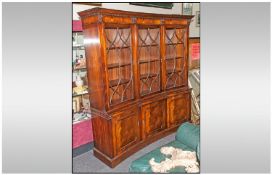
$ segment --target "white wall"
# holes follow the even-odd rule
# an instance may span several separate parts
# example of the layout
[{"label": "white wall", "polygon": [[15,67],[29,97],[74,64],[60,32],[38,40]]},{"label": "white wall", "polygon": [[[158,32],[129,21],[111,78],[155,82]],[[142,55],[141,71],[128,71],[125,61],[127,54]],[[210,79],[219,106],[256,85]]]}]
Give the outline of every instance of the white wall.
[{"label": "white wall", "polygon": [[[129,11],[142,12],[149,13],[168,14],[181,14],[182,12],[182,3],[174,3],[172,9],[165,9],[152,7],[148,7],[131,5],[128,3],[102,3],[102,8],[114,9],[121,10]],[[73,20],[79,20],[79,17],[77,13],[78,12],[82,11],[96,7],[97,6],[83,5],[77,4],[73,4]],[[199,37],[199,27],[196,27],[195,20],[195,18],[193,18],[193,20],[190,26],[190,37]],[[196,11],[199,11],[199,3],[194,3],[193,6],[193,15],[195,15]]]},{"label": "white wall", "polygon": [[[191,22],[190,27],[190,32],[189,30],[190,36],[191,37],[200,37],[200,27],[196,27],[196,21],[195,17],[194,17]],[[194,3],[193,6],[193,15],[196,15],[196,11],[200,11],[200,3]]]},{"label": "white wall", "polygon": [[104,8],[108,8],[122,10],[131,11],[140,12],[151,13],[168,14],[181,14],[181,3],[174,3],[172,9],[165,9],[161,8],[149,7],[141,6],[131,5],[128,3],[103,3],[102,6]]},{"label": "white wall", "polygon": [[80,17],[79,16],[77,13],[81,11],[82,11],[96,7],[94,6],[86,5],[74,4],[73,4],[73,20],[79,20]]}]

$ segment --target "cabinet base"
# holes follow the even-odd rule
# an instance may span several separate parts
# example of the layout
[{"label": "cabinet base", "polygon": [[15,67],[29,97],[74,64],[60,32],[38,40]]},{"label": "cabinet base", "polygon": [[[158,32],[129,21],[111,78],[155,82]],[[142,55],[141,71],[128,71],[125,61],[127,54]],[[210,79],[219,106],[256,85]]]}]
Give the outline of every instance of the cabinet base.
[{"label": "cabinet base", "polygon": [[133,146],[121,153],[113,158],[111,158],[104,154],[94,147],[93,152],[95,157],[96,157],[110,167],[113,168],[116,166],[128,157],[141,149],[147,145],[156,141],[162,138],[175,132],[179,126],[180,125],[176,125],[176,126],[166,129],[163,131],[152,136],[148,137],[144,140],[139,142]]}]

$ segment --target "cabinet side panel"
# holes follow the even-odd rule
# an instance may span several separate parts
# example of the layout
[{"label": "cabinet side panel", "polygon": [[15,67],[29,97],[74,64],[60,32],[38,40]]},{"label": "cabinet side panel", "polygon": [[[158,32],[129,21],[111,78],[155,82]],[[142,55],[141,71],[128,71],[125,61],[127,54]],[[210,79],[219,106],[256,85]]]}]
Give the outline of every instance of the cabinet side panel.
[{"label": "cabinet side panel", "polygon": [[88,25],[88,28],[84,28],[84,41],[87,60],[86,59],[87,65],[87,69],[88,69],[87,73],[88,77],[89,90],[90,104],[92,108],[95,108],[102,111],[105,111],[105,95],[104,88],[105,90],[104,80],[104,76],[103,78],[104,73],[101,56],[100,43],[97,24],[90,24],[92,25]]},{"label": "cabinet side panel", "polygon": [[111,126],[111,120],[107,120],[101,117],[97,116],[95,116],[92,120],[93,129],[94,137],[94,147],[104,154],[112,158],[113,156],[113,148]]}]

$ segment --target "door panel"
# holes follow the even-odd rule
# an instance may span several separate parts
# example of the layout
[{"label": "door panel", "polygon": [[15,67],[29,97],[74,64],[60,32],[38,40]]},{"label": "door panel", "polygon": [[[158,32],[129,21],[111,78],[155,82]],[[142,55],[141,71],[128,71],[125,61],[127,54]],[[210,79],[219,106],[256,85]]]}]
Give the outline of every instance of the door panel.
[{"label": "door panel", "polygon": [[142,109],[142,114],[145,122],[144,123],[145,134],[146,136],[150,136],[162,130],[166,127],[166,115],[165,106],[166,108],[165,100],[161,100],[159,101],[153,102],[143,106]]},{"label": "door panel", "polygon": [[124,111],[114,116],[115,130],[116,146],[116,150],[117,154],[124,151],[125,150],[129,147],[138,142],[140,138],[140,129],[139,125],[138,112],[137,108],[132,109],[127,111]]},{"label": "door panel", "polygon": [[185,121],[190,119],[190,97],[189,93],[186,93],[182,94],[170,97],[167,100],[167,107],[168,125],[171,126],[178,125]]}]

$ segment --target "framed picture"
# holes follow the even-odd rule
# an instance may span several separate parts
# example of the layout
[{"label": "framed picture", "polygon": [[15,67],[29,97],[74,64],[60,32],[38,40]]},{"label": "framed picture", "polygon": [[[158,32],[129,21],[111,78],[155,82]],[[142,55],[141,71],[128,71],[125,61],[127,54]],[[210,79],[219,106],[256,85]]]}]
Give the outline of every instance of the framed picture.
[{"label": "framed picture", "polygon": [[196,22],[196,27],[200,27],[200,11],[196,11],[196,16],[195,14]]},{"label": "framed picture", "polygon": [[103,3],[98,2],[90,3],[92,2],[73,2],[73,4],[87,5],[94,6],[100,6],[101,8],[102,4]]},{"label": "framed picture", "polygon": [[173,5],[173,3],[164,3],[166,2],[162,3],[153,2],[155,3],[151,2],[153,3],[138,2],[140,3],[129,3],[132,5],[144,6],[149,7],[155,7],[159,8],[172,9]]},{"label": "framed picture", "polygon": [[192,15],[193,7],[193,3],[182,3],[182,15]]}]

